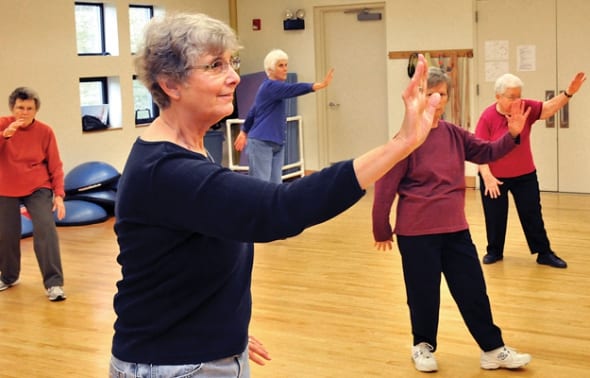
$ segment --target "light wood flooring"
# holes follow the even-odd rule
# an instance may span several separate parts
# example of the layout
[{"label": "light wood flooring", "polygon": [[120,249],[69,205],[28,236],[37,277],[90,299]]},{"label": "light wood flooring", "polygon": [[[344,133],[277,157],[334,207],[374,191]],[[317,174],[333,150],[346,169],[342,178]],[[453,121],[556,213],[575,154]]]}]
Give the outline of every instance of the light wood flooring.
[{"label": "light wood flooring", "polygon": [[[252,364],[252,376],[257,378],[390,377],[418,377],[426,374],[415,371],[410,359],[411,336],[399,255],[396,249],[387,253],[373,249],[370,219],[372,195],[370,191],[357,205],[337,218],[307,230],[296,238],[257,245],[252,287],[254,307],[250,333],[263,340],[273,359],[264,367]],[[506,344],[533,355],[532,363],[525,369],[513,371],[484,371],[479,368],[479,350],[463,323],[456,306],[443,282],[437,358],[439,367],[436,377],[588,377],[590,372],[590,195],[542,193],[545,223],[554,249],[570,266],[563,270],[538,265],[529,253],[515,212],[511,210],[505,257],[503,262],[483,267],[496,323],[502,328]],[[111,301],[121,272],[116,262],[117,248],[111,219],[102,224],[59,228],[68,300],[56,303],[49,302],[44,294],[40,275],[32,248],[32,238],[22,239],[22,272],[19,285],[0,293],[0,377],[107,377],[114,316]],[[485,234],[479,193],[469,188],[466,193],[466,208],[473,238],[482,256],[485,246]]]}]

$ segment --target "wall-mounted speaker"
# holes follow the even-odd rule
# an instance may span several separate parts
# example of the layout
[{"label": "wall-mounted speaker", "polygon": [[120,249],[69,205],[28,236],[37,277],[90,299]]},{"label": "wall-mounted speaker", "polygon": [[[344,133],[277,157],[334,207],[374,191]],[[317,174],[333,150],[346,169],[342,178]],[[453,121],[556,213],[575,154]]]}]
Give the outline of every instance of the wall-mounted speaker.
[{"label": "wall-mounted speaker", "polygon": [[285,19],[283,22],[284,30],[300,30],[305,29],[305,26],[304,19],[300,18],[295,18],[297,19]]}]

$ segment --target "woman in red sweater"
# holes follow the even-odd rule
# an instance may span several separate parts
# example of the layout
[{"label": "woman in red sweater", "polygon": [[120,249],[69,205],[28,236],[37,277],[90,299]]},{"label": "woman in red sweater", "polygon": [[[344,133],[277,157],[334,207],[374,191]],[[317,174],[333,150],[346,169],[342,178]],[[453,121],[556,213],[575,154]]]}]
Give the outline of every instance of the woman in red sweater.
[{"label": "woman in red sweater", "polygon": [[57,217],[62,220],[65,215],[64,196],[64,173],[55,136],[51,128],[47,125],[35,119],[40,106],[40,99],[36,92],[29,88],[19,87],[14,90],[9,97],[9,105],[12,115],[0,118],[0,205],[0,292],[18,284],[21,265],[20,261],[21,253],[20,247],[21,227],[20,204],[24,204],[32,220],[34,232],[34,249],[43,278],[46,293],[50,301],[60,301],[66,298],[63,288],[63,276],[58,237],[53,212],[57,210]]}]

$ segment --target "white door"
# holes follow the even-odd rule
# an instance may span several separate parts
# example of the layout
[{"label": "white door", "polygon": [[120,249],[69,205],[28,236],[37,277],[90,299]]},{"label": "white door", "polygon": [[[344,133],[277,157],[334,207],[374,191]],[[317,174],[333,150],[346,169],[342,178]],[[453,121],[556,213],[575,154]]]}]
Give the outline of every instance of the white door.
[{"label": "white door", "polygon": [[323,67],[335,67],[335,77],[323,98],[325,102],[319,105],[324,107],[325,121],[318,126],[325,129],[320,135],[325,135],[326,140],[320,142],[320,149],[327,149],[327,154],[319,154],[325,157],[321,164],[330,164],[341,160],[353,158],[385,142],[388,137],[387,112],[387,86],[386,75],[387,53],[385,38],[385,13],[384,4],[370,12],[381,13],[382,19],[370,21],[357,21],[357,13],[349,11],[356,8],[360,10],[367,4],[357,6],[351,5],[344,7],[340,6],[323,8],[319,14],[320,24],[319,44],[322,48]]},{"label": "white door", "polygon": [[[507,63],[508,71],[520,77],[524,81],[523,97],[540,100],[546,99],[547,93],[552,91],[556,95],[565,88],[578,70],[589,73],[590,52],[582,43],[590,28],[585,20],[590,12],[590,0],[478,0],[476,5],[477,11],[477,59],[479,94],[476,107],[478,116],[494,99],[493,80],[504,70],[503,65]],[[590,107],[586,106],[590,99],[590,85],[579,92],[564,111],[558,112],[552,121],[539,121],[534,125],[531,137],[533,152],[541,190],[550,191],[590,193],[590,174],[589,170],[590,152],[587,147],[590,142]],[[563,121],[565,115],[569,115],[568,128]],[[501,55],[506,45],[507,60]]]},{"label": "white door", "polygon": [[[563,118],[567,113],[569,117],[567,127],[559,127],[558,132],[558,170],[559,192],[590,193],[590,81],[587,81],[579,92],[569,102],[567,112],[561,112],[559,118]],[[590,28],[588,21],[590,14],[590,0],[557,0],[557,32],[558,90],[565,90],[576,72],[582,71],[590,76],[590,46],[588,39]]]},{"label": "white door", "polygon": [[[479,92],[476,109],[477,119],[483,110],[495,101],[494,82],[507,64],[508,71],[520,77],[524,82],[523,97],[540,100],[545,100],[545,90],[555,90],[557,82],[555,60],[556,51],[555,30],[555,0],[478,0],[477,5],[477,59]],[[556,191],[558,187],[557,176],[557,125],[539,121],[533,125],[531,136],[533,153],[541,190]],[[536,68],[531,71],[519,70],[517,66],[518,57],[516,56],[519,46],[534,46],[536,54]]]}]

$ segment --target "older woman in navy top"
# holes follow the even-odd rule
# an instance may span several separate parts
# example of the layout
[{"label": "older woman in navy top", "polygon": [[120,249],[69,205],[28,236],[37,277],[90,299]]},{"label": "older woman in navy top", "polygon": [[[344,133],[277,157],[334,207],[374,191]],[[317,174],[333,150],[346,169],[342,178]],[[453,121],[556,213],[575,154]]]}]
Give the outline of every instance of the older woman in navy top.
[{"label": "older woman in navy top", "polygon": [[118,260],[122,273],[114,300],[116,316],[110,372],[111,377],[132,376],[185,377],[249,377],[248,357],[259,364],[270,358],[263,346],[249,335],[248,329],[251,315],[251,277],[253,262],[254,242],[265,242],[297,235],[306,228],[330,219],[354,204],[376,180],[421,143],[428,134],[438,96],[428,97],[418,88],[425,87],[425,61],[422,56],[416,74],[403,94],[406,111],[404,121],[398,134],[385,144],[355,159],[335,164],[319,172],[289,183],[277,184],[233,172],[211,161],[204,146],[204,137],[209,127],[233,111],[234,91],[240,79],[235,70],[238,62],[234,56],[240,47],[233,31],[226,24],[201,14],[177,14],[151,20],[148,24],[143,45],[136,57],[137,75],[150,91],[162,112],[134,143],[118,185],[115,229],[119,246]]}]

